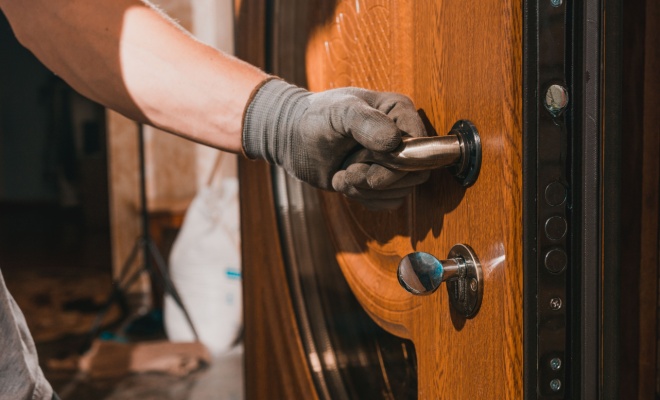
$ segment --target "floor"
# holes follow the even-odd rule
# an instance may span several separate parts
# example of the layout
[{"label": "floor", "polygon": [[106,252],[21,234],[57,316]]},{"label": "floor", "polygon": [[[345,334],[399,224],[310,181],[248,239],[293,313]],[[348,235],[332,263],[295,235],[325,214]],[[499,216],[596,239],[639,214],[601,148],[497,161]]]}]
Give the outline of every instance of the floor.
[{"label": "floor", "polygon": [[[5,206],[0,206],[0,265],[9,289],[24,313],[38,348],[41,364],[45,374],[62,399],[99,400],[156,400],[239,400],[243,398],[242,368],[242,347],[238,346],[207,367],[182,377],[177,377],[161,373],[132,374],[117,378],[92,378],[76,370],[72,361],[89,346],[89,330],[101,306],[110,293],[111,287],[110,241],[107,229],[86,229],[82,214],[76,209],[65,210],[58,207],[34,206]],[[120,313],[115,307],[109,314],[108,321],[118,320]]]}]

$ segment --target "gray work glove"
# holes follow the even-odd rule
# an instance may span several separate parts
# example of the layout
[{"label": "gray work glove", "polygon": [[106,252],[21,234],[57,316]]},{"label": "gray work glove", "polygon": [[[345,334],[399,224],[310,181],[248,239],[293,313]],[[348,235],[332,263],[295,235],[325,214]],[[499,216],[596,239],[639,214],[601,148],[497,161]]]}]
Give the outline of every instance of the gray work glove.
[{"label": "gray work glove", "polygon": [[257,90],[245,113],[243,124],[243,147],[246,155],[251,158],[261,158],[282,167],[291,175],[316,187],[327,190],[333,189],[351,198],[357,199],[370,208],[377,209],[398,207],[414,186],[426,182],[429,172],[408,172],[394,171],[376,164],[355,163],[347,166],[343,165],[348,156],[357,148],[362,146],[376,152],[390,152],[400,144],[402,134],[413,136],[426,136],[425,128],[413,104],[409,98],[400,94],[377,92],[356,88],[345,88],[313,93],[274,78]]}]

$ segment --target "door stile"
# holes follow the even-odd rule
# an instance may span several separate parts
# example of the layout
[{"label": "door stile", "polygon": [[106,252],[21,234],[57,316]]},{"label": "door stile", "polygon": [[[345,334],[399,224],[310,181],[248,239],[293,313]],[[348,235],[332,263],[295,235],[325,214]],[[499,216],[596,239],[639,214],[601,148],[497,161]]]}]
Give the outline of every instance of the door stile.
[{"label": "door stile", "polygon": [[575,128],[581,127],[581,142],[579,158],[581,169],[577,182],[581,191],[579,235],[580,276],[575,278],[579,282],[581,294],[575,297],[581,307],[577,313],[580,323],[580,373],[574,375],[580,384],[579,392],[574,388],[573,394],[578,394],[581,399],[597,399],[599,394],[598,388],[599,352],[600,301],[599,297],[601,273],[600,268],[601,262],[600,255],[602,250],[600,238],[601,220],[600,190],[602,146],[601,105],[600,99],[602,86],[601,78],[602,10],[601,0],[587,0],[575,10],[583,29],[575,29],[582,34],[575,41],[581,40],[581,52],[576,54],[579,66],[575,71],[574,87],[582,93],[582,102],[576,106],[581,108],[575,111],[578,117],[575,122]]}]

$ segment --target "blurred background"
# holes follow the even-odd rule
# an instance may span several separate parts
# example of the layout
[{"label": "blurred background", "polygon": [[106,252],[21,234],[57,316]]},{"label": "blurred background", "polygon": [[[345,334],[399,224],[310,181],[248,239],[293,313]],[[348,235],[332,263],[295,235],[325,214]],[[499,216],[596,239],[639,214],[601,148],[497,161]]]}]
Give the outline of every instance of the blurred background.
[{"label": "blurred background", "polygon": [[[242,399],[242,349],[239,335],[227,346],[208,349],[169,346],[162,310],[173,305],[163,301],[163,285],[152,282],[147,271],[137,272],[133,283],[122,282],[121,296],[113,299],[107,312],[103,312],[119,276],[143,269],[144,257],[130,255],[142,233],[138,125],[77,94],[17,42],[4,15],[0,14],[0,119],[0,266],[8,287],[24,313],[38,348],[43,370],[62,399]],[[222,181],[236,179],[235,156],[226,154],[219,163],[217,151],[144,126],[145,175],[149,233],[159,252],[167,260],[191,202],[213,176]],[[233,52],[233,0],[161,0],[158,5],[201,40],[224,51]],[[168,327],[176,339],[188,342],[195,340],[175,304]],[[235,265],[230,275],[240,289],[240,265]],[[141,363],[126,361],[137,354],[145,356]],[[144,349],[139,343],[157,343],[162,347]],[[238,220],[237,208],[228,207],[232,220]],[[240,291],[235,306],[240,316]],[[238,239],[237,225],[231,235]],[[228,201],[237,203],[236,193]],[[207,309],[206,315],[219,310]],[[102,326],[92,329],[97,321]]]}]

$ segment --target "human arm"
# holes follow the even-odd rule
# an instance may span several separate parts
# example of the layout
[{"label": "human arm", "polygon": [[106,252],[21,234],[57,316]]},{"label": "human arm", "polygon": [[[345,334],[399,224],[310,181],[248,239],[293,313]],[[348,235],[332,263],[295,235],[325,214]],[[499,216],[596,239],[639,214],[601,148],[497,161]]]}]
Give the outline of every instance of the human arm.
[{"label": "human arm", "polygon": [[336,190],[379,207],[397,206],[413,186],[425,180],[428,174],[408,174],[391,171],[383,167],[360,164],[343,166],[344,159],[359,145],[378,151],[391,151],[397,146],[403,132],[415,136],[426,135],[412,102],[404,96],[349,88],[313,94],[280,81],[259,85],[269,78],[265,73],[243,62],[200,43],[148,3],[135,0],[117,0],[106,2],[87,0],[0,0],[0,6],[7,16],[19,40],[47,66],[82,94],[130,117],[198,142],[232,152],[245,151],[251,158],[262,158],[283,167],[292,175],[317,187]]},{"label": "human arm", "polygon": [[241,122],[243,111],[253,88],[268,76],[260,70],[197,41],[152,6],[136,0],[95,1],[91,0],[0,0],[0,6],[8,18],[19,41],[28,48],[49,68],[82,94],[131,118],[202,143],[228,151],[237,152],[241,151]]}]

